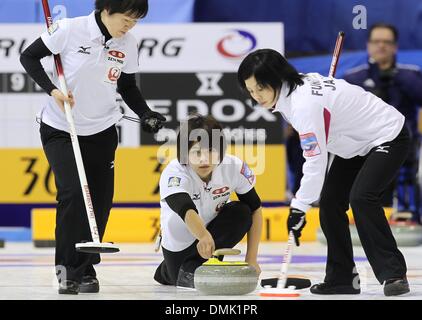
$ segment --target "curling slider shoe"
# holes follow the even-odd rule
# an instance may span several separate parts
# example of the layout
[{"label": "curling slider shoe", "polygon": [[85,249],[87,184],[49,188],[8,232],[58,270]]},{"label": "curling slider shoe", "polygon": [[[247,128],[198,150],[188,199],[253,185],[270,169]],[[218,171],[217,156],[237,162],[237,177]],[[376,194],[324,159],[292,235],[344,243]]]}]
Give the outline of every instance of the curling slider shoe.
[{"label": "curling slider shoe", "polygon": [[280,298],[293,298],[300,297],[300,293],[296,291],[294,286],[290,286],[286,289],[287,288],[275,288],[267,287],[259,291],[259,296],[263,297]]},{"label": "curling slider shoe", "polygon": [[86,242],[82,243],[79,243],[75,244],[76,251],[86,253],[96,254],[101,253],[115,253],[120,251],[119,247],[116,245],[112,243],[106,243],[108,242],[103,243],[95,242]]}]

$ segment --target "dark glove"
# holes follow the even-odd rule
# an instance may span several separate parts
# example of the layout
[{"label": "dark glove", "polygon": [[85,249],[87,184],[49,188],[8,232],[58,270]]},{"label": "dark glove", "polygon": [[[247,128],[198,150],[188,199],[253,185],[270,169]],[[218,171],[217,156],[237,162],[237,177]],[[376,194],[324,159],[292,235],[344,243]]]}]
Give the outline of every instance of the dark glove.
[{"label": "dark glove", "polygon": [[150,110],[144,113],[141,118],[141,123],[142,129],[146,132],[152,133],[156,133],[163,127],[163,123],[166,121],[165,117],[161,115],[162,114]]},{"label": "dark glove", "polygon": [[305,212],[302,211],[298,209],[292,208],[290,208],[290,211],[289,216],[287,222],[287,227],[289,235],[291,230],[292,231],[295,238],[296,246],[300,246],[299,240],[301,233],[302,229],[306,226],[306,221]]}]

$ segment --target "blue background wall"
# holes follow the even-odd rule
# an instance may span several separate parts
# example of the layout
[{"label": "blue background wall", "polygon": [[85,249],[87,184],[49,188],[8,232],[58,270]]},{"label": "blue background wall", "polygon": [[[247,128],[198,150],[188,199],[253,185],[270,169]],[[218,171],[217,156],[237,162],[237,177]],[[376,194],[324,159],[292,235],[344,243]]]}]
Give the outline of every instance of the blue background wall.
[{"label": "blue background wall", "polygon": [[[150,0],[150,12],[144,22],[152,22],[167,23],[196,21],[201,22],[221,22],[234,21],[239,22],[258,21],[262,22],[275,21],[282,21],[285,25],[287,51],[316,52],[323,52],[329,49],[339,30],[345,31],[347,35],[345,49],[364,50],[368,30],[361,29],[356,31],[353,27],[353,20],[356,16],[352,9],[357,5],[362,5],[366,7],[367,13],[367,26],[380,21],[396,24],[400,32],[400,48],[405,49],[422,49],[422,0],[416,0],[258,0]],[[0,0],[0,23],[43,22],[41,0]],[[65,5],[69,17],[89,14],[93,9],[95,0],[50,0],[50,7],[57,5]]]},{"label": "blue background wall", "polygon": [[[184,22],[188,22],[193,20],[193,9],[195,0],[149,0],[150,8],[147,18],[142,21],[149,22],[169,23]],[[41,0],[0,0],[0,23],[6,23],[44,22]],[[89,14],[94,8],[95,0],[50,0],[49,3],[52,14],[54,16],[53,8],[57,5],[62,5],[66,7],[68,17],[80,16]]]},{"label": "blue background wall", "polygon": [[364,5],[367,10],[367,23],[368,27],[373,23],[381,21],[395,24],[400,29],[400,46],[404,49],[422,49],[422,0],[258,0],[198,0],[195,6],[195,21],[281,21],[285,24],[286,38],[286,51],[324,51],[331,47],[332,41],[340,30],[345,31],[348,36],[345,49],[363,49],[366,40],[367,30],[354,30],[353,25],[353,19],[357,16],[353,12],[353,7],[357,5]]}]

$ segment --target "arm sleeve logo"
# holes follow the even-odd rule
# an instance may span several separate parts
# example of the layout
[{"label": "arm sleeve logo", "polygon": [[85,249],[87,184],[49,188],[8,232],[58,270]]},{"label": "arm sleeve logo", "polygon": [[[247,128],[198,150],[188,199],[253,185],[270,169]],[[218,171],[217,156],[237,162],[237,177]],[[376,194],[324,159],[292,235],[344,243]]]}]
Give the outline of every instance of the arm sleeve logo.
[{"label": "arm sleeve logo", "polygon": [[57,23],[53,23],[52,26],[51,24],[49,28],[48,26],[48,32],[50,36],[56,32],[59,28],[59,24]]},{"label": "arm sleeve logo", "polygon": [[315,134],[313,133],[309,133],[301,135],[300,136],[301,148],[302,148],[304,152],[304,156],[308,157],[312,157],[321,154],[321,151]]},{"label": "arm sleeve logo", "polygon": [[240,173],[248,180],[250,184],[252,184],[254,183],[255,177],[252,170],[250,169],[246,163],[243,163]]},{"label": "arm sleeve logo", "polygon": [[170,177],[168,181],[168,187],[175,187],[180,186],[181,178],[177,177]]}]

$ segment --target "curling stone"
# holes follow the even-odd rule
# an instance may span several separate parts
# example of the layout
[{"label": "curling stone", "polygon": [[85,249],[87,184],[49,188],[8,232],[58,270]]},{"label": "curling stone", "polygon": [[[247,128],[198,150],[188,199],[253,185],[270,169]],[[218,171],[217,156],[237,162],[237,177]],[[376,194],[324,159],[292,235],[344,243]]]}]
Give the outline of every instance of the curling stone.
[{"label": "curling stone", "polygon": [[196,290],[206,295],[242,295],[250,293],[256,289],[258,282],[258,276],[254,267],[247,264],[249,263],[238,261],[223,261],[218,258],[219,256],[230,255],[236,255],[240,254],[240,250],[234,249],[220,249],[215,251],[212,258],[211,258],[196,270],[194,276],[194,283]]}]

